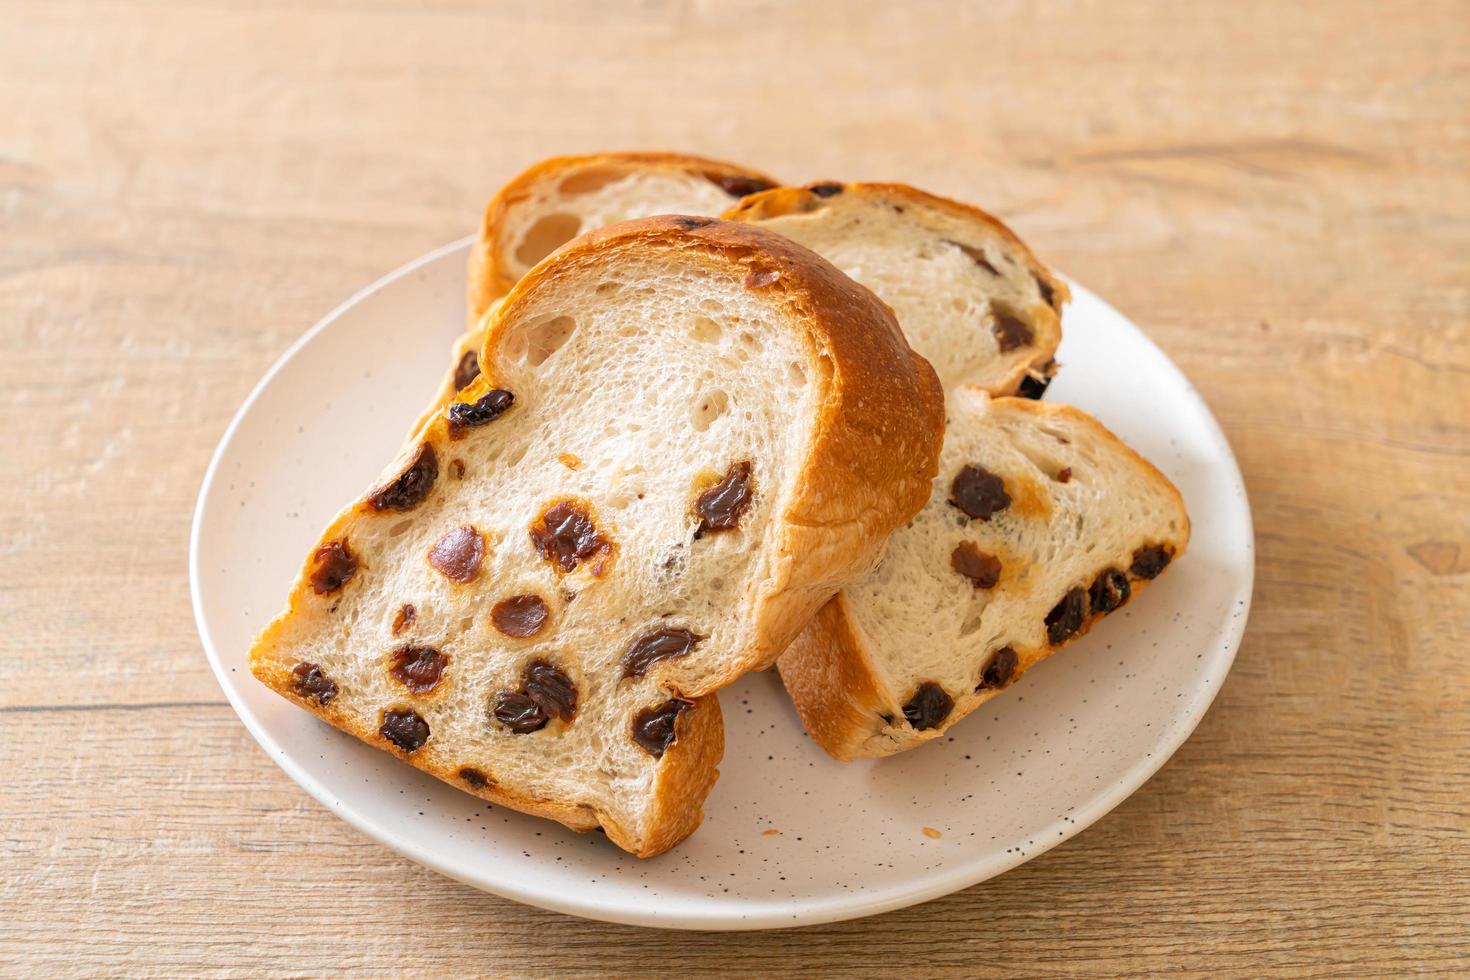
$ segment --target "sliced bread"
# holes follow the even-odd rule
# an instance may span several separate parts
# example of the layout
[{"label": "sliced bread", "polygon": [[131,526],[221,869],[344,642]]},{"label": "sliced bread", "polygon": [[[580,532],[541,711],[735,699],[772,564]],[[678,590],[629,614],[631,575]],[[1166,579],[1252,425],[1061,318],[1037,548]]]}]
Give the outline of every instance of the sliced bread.
[{"label": "sliced bread", "polygon": [[783,187],[748,196],[724,215],[728,219],[760,224],[802,243],[869,288],[893,308],[911,344],[932,362],[946,391],[962,381],[997,395],[1039,393],[1055,369],[1053,358],[1061,337],[1059,313],[1069,294],[1066,285],[1050,273],[1002,222],[979,209],[899,184],[823,182],[800,188]]},{"label": "sliced bread", "polygon": [[601,826],[616,844],[642,857],[666,850],[698,826],[724,740],[714,691],[748,670],[769,665],[835,590],[872,566],[889,532],[918,512],[929,493],[943,428],[943,404],[932,369],[908,348],[890,310],[815,254],[763,229],[706,218],[668,216],[616,225],[572,242],[524,277],[490,319],[477,377],[413,439],[376,487],[337,516],[313,549],[290,592],[288,609],[261,633],[250,652],[251,671],[273,689],[326,721],[480,797],[582,829]]},{"label": "sliced bread", "polygon": [[1085,633],[1096,620],[1124,604],[1186,549],[1190,525],[1179,493],[1165,477],[1090,416],[1074,408],[1015,398],[990,399],[980,390],[962,386],[949,394],[946,441],[930,504],[910,525],[891,536],[883,562],[872,575],[845,587],[780,659],[780,674],[810,735],[837,759],[891,755],[939,736],[1058,648]]}]

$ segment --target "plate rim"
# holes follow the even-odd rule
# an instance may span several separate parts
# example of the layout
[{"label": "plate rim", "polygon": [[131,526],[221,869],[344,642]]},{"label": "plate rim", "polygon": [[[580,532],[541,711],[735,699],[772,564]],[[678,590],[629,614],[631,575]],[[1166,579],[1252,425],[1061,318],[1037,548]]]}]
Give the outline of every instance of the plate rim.
[{"label": "plate rim", "polygon": [[1129,325],[1202,411],[1207,432],[1234,477],[1248,560],[1234,601],[1241,612],[1225,623],[1217,671],[1209,674],[1209,692],[1195,699],[1157,746],[1119,779],[1037,833],[1040,844],[1023,852],[962,863],[918,879],[918,885],[899,883],[875,893],[844,894],[816,905],[794,900],[747,915],[717,909],[668,911],[585,895],[565,894],[519,882],[509,883],[465,872],[437,858],[414,842],[378,827],[358,809],[347,807],[270,734],[237,695],[215,644],[204,612],[199,551],[204,519],[219,470],[240,426],[273,380],[302,349],[345,313],[399,280],[454,253],[469,250],[477,236],[470,235],[434,249],[394,269],[341,301],[285,349],[247,394],[217,443],[199,487],[190,529],[188,549],[190,593],[196,628],[215,678],[241,723],[268,757],[323,807],[368,837],[411,860],[461,883],[511,900],[565,914],[628,925],[669,929],[742,931],[826,924],[874,915],[923,903],[977,885],[1035,858],[1086,830],[1136,792],[1166,764],[1195,730],[1220,693],[1241,645],[1252,605],[1256,565],[1253,516],[1244,479],[1230,443],[1209,405],[1184,373],[1140,327],[1106,301],[1067,276],[1061,276],[1076,293]]}]

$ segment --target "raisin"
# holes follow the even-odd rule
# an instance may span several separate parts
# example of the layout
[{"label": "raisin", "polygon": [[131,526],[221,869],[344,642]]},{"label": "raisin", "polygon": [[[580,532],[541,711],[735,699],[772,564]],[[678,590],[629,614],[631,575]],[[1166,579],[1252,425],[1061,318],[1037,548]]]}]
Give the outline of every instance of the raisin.
[{"label": "raisin", "polygon": [[632,725],[632,737],[637,744],[656,759],[661,758],[668,748],[676,739],[676,722],[679,715],[693,706],[692,702],[677,698],[673,698],[653,707],[642,710],[634,717]]},{"label": "raisin", "polygon": [[909,701],[903,708],[904,717],[911,727],[920,731],[938,726],[948,717],[954,706],[953,700],[939,684],[932,682],[924,682],[917,689]]},{"label": "raisin", "polygon": [[1090,607],[1093,613],[1105,614],[1117,609],[1129,599],[1131,592],[1131,586],[1127,575],[1121,570],[1111,566],[1099,574],[1089,589]]},{"label": "raisin", "polygon": [[428,556],[429,563],[444,576],[457,583],[468,584],[478,577],[485,552],[484,537],[472,525],[462,525],[448,532],[432,546]]},{"label": "raisin", "polygon": [[740,175],[728,175],[715,178],[713,182],[732,197],[738,198],[768,190],[773,189],[776,185],[764,179],[752,176]]},{"label": "raisin", "polygon": [[1170,551],[1164,546],[1152,546],[1134,550],[1130,571],[1141,579],[1152,579],[1156,577],[1165,569],[1172,559]]},{"label": "raisin", "polygon": [[772,269],[757,271],[753,270],[746,275],[743,284],[745,289],[751,290],[764,288],[774,284],[780,279],[780,270]]},{"label": "raisin", "polygon": [[661,628],[638,637],[627,649],[621,659],[623,677],[641,677],[650,667],[659,662],[687,655],[703,638],[684,628]]},{"label": "raisin", "polygon": [[433,647],[406,645],[393,651],[390,674],[415,694],[423,694],[432,690],[439,685],[448,657]]},{"label": "raisin", "polygon": [[810,185],[807,189],[810,193],[823,198],[829,198],[842,193],[843,189],[841,184],[828,182]]},{"label": "raisin", "polygon": [[312,556],[313,567],[309,579],[311,587],[317,595],[326,595],[340,590],[353,576],[358,569],[358,562],[344,541],[326,543],[318,548]]},{"label": "raisin", "polygon": [[947,243],[955,246],[977,265],[983,268],[992,275],[1000,276],[999,272],[988,259],[983,249],[956,241],[945,239]]},{"label": "raisin", "polygon": [[335,698],[338,692],[337,684],[321,672],[319,665],[309,662],[299,662],[292,671],[294,689],[304,698],[314,699],[319,705],[325,706]]},{"label": "raisin", "polygon": [[949,503],[970,517],[985,520],[1010,505],[1011,499],[1006,491],[1002,478],[978,465],[968,464],[959,471],[952,482]]},{"label": "raisin", "polygon": [[976,686],[976,692],[988,689],[1004,688],[1012,679],[1018,662],[1018,656],[1012,647],[1006,646],[993,653],[982,670],[980,683]]},{"label": "raisin", "polygon": [[392,635],[397,636],[414,625],[416,621],[416,607],[411,604],[404,604],[396,614],[391,629]]},{"label": "raisin", "polygon": [[573,501],[561,501],[549,507],[530,529],[532,544],[545,559],[552,562],[563,572],[570,572],[595,555],[603,556],[592,568],[593,575],[603,574],[606,558],[611,552],[611,545],[598,530],[583,506]]},{"label": "raisin", "polygon": [[734,529],[751,501],[753,494],[751,475],[752,467],[748,461],[741,461],[731,465],[723,479],[700,493],[695,502],[695,513],[700,519],[699,534]]},{"label": "raisin", "polygon": [[954,571],[969,579],[975,589],[992,589],[999,580],[1002,570],[1001,562],[994,556],[981,551],[971,542],[963,541],[952,550],[951,565]]},{"label": "raisin", "polygon": [[1037,378],[1029,374],[1022,379],[1017,391],[1017,396],[1023,398],[1034,400],[1040,400],[1044,395],[1052,380],[1050,377]]},{"label": "raisin", "polygon": [[477,353],[473,350],[467,350],[460,359],[455,369],[454,382],[456,391],[462,390],[467,387],[477,378],[480,372]]},{"label": "raisin", "polygon": [[560,669],[547,661],[538,659],[529,663],[523,672],[523,684],[526,695],[549,717],[555,716],[569,723],[575,715],[577,704],[577,690],[572,680]]},{"label": "raisin", "polygon": [[995,323],[993,330],[1000,352],[1008,352],[1034,342],[1034,334],[1030,326],[1020,319],[1015,312],[1004,306],[996,304],[992,307]]},{"label": "raisin", "polygon": [[498,602],[491,610],[491,619],[495,628],[505,635],[518,638],[528,638],[540,632],[549,618],[549,608],[541,596],[534,594],[522,594],[509,597]]},{"label": "raisin", "polygon": [[510,391],[497,388],[482,396],[473,403],[463,402],[452,402],[448,409],[448,432],[452,439],[462,438],[466,429],[485,425],[500,417],[514,403],[514,396]]},{"label": "raisin", "polygon": [[466,469],[463,460],[455,458],[451,463],[451,473],[454,479],[458,480],[463,479]]},{"label": "raisin", "polygon": [[1055,291],[1050,282],[1040,275],[1034,275],[1033,277],[1045,303],[1055,309],[1056,305],[1055,300]]},{"label": "raisin", "polygon": [[1056,480],[1061,483],[1065,484],[1071,481],[1073,474],[1071,467],[1064,467],[1056,473]]},{"label": "raisin", "polygon": [[715,219],[704,217],[678,216],[672,218],[672,223],[686,230],[692,230],[709,226],[715,223]]},{"label": "raisin", "polygon": [[426,721],[413,710],[404,708],[385,710],[379,733],[390,742],[406,753],[411,753],[422,747],[430,738],[430,728]]},{"label": "raisin", "polygon": [[1060,644],[1073,635],[1079,630],[1087,614],[1088,600],[1086,593],[1080,588],[1074,588],[1067,593],[1045,617],[1049,642],[1053,645]]},{"label": "raisin", "polygon": [[426,498],[432,487],[438,474],[437,456],[429,444],[421,444],[417,453],[402,474],[386,485],[373,492],[368,499],[369,504],[375,511],[392,510],[402,512],[412,510]]},{"label": "raisin", "polygon": [[549,719],[544,710],[526,692],[503,690],[497,693],[493,710],[494,718],[514,734],[525,734],[537,731],[545,727]]},{"label": "raisin", "polygon": [[474,790],[484,790],[490,785],[491,781],[485,773],[473,767],[463,767],[457,771],[458,777]]}]

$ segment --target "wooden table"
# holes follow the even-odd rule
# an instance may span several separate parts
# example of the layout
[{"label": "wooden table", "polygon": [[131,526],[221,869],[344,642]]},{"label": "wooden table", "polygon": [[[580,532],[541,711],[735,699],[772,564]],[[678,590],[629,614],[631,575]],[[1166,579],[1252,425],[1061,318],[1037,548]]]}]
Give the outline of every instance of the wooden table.
[{"label": "wooden table", "polygon": [[[526,3],[481,12],[454,2],[59,2],[0,6],[0,474],[12,517],[1,534],[0,973],[690,973],[930,975],[1149,972],[1470,972],[1470,20],[1465,2],[1025,3],[864,5]],[[1218,415],[1243,465],[1257,520],[1259,559],[1254,615],[1231,677],[1200,729],[1158,776],[1092,830],[1001,878],[921,907],[847,924],[755,935],[677,934],[575,920],[478,893],[387,852],[320,808],[253,745],[211,677],[191,620],[185,547],[193,502],[211,451],[248,388],[307,326],[358,286],[473,227],[484,198],[522,166],[551,153],[665,145],[733,158],[793,178],[896,178],[983,204],[1008,218],[1042,255],[1130,313],[1188,373]]]}]

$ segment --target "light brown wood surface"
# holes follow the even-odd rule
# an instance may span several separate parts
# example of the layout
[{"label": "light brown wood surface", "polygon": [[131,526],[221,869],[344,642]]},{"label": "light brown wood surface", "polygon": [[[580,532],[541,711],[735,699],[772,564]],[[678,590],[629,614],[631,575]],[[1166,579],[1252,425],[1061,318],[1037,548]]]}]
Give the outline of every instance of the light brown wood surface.
[{"label": "light brown wood surface", "polygon": [[[11,514],[0,533],[0,974],[372,973],[1017,975],[1156,972],[1328,975],[1470,972],[1470,7],[1465,2],[826,4],[525,3],[479,9],[455,2],[61,2],[0,4],[0,486]],[[758,934],[678,934],[580,921],[475,892],[384,850],[319,807],[254,746],[211,677],[191,619],[185,550],[193,502],[211,451],[250,386],[295,338],[347,294],[401,263],[473,229],[484,198],[524,165],[551,153],[634,147],[672,147],[740,160],[789,178],[899,179],[976,202],[1001,214],[1044,256],[1142,323],[1210,402],[1239,455],[1254,506],[1259,552],[1254,614],[1232,675],[1197,733],[1154,779],[1093,829],[1003,877],[923,906],[846,924]]]}]

